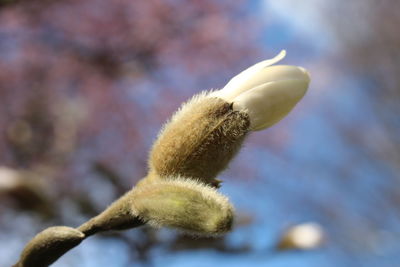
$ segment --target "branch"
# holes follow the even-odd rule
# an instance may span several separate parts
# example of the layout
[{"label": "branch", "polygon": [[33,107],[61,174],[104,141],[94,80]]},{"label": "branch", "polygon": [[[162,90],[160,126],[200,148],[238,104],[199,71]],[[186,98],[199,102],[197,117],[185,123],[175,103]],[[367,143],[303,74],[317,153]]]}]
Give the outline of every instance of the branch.
[{"label": "branch", "polygon": [[13,267],[46,267],[53,263],[67,252],[81,243],[85,239],[90,236],[100,232],[114,230],[120,230],[132,228],[140,226],[145,223],[130,211],[130,205],[131,190],[116,201],[100,214],[75,229],[70,227],[62,226],[51,227],[44,230],[35,236],[25,247],[18,262]]}]

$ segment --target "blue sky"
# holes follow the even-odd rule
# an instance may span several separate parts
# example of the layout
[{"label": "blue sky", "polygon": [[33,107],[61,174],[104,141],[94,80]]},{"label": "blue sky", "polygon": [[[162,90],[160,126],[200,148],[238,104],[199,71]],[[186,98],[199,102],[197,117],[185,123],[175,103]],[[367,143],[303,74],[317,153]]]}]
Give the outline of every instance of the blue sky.
[{"label": "blue sky", "polygon": [[[385,212],[386,220],[379,223],[379,214],[375,211],[384,205],[385,200],[379,197],[386,185],[381,177],[392,177],[391,171],[384,163],[374,162],[358,147],[351,144],[340,126],[357,126],[361,130],[377,123],[363,87],[365,83],[364,78],[353,75],[349,68],[339,66],[347,65],[346,61],[332,60],[340,50],[339,43],[320,10],[327,1],[321,0],[304,1],[282,0],[278,1],[252,1],[252,7],[262,26],[262,41],[267,53],[288,48],[288,55],[283,63],[305,66],[311,73],[312,83],[306,97],[286,119],[266,131],[254,133],[229,170],[221,176],[226,181],[221,191],[229,196],[240,212],[246,211],[254,217],[254,223],[237,229],[226,237],[234,245],[250,245],[251,253],[239,254],[226,254],[208,250],[188,251],[169,253],[160,248],[153,255],[153,266],[174,267],[230,266],[306,267],[352,266],[394,266],[397,258],[394,253],[400,250],[397,244],[389,242],[393,225],[399,224],[397,216]],[[63,266],[67,263],[75,263],[74,258],[89,259],[78,266],[123,266],[129,262],[127,255],[130,251],[119,241],[105,245],[101,239],[95,237],[84,242],[79,249],[68,254],[54,266]],[[309,221],[320,223],[327,233],[327,244],[316,251],[274,253],[273,248],[285,228],[291,225]],[[278,150],[261,146],[259,140],[270,142],[279,141],[282,135],[287,136]],[[253,177],[241,177],[235,172],[244,161]],[[142,90],[143,96],[152,98],[151,90]],[[383,241],[387,246],[376,245]]]},{"label": "blue sky", "polygon": [[[252,134],[242,151],[222,177],[225,182],[221,190],[230,197],[240,214],[250,215],[254,217],[253,223],[237,228],[226,237],[233,246],[249,245],[252,252],[235,255],[206,250],[186,251],[171,253],[158,247],[153,254],[153,266],[195,267],[217,266],[221,267],[260,266],[276,267],[285,266],[297,267],[364,266],[396,266],[400,248],[396,241],[400,232],[398,215],[390,210],[383,195],[395,175],[392,169],[383,162],[372,159],[363,148],[352,143],[347,137],[346,128],[355,131],[360,138],[369,137],[369,129],[380,127],[365,89],[370,83],[368,78],[355,75],[343,58],[336,56],[340,54],[340,43],[320,10],[326,7],[327,0],[312,0],[306,1],[286,0],[272,1],[251,1],[251,10],[255,13],[262,30],[261,42],[265,50],[265,58],[272,57],[283,48],[289,53],[283,63],[304,66],[311,72],[312,82],[307,95],[288,117],[270,129]],[[127,266],[130,260],[128,255],[133,252],[122,242],[106,240],[99,237],[94,237],[85,241],[76,249],[62,257],[54,266]],[[290,225],[310,221],[319,223],[326,230],[327,242],[323,247],[314,251],[292,251],[276,253],[273,249],[281,233]],[[133,98],[147,99],[150,103],[159,94],[147,88],[152,84],[144,80],[142,89],[135,90]],[[145,128],[142,133],[149,136],[147,147],[151,144],[157,129]],[[244,164],[247,170],[239,170]],[[143,101],[144,109],[149,108]],[[145,119],[151,119],[148,114]]]}]

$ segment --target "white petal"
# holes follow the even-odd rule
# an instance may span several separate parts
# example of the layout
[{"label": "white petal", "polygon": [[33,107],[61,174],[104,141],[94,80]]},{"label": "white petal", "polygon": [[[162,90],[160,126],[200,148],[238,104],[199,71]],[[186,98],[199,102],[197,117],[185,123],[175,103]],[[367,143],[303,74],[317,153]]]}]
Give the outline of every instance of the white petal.
[{"label": "white petal", "polygon": [[245,81],[241,83],[231,84],[231,86],[227,87],[228,85],[222,89],[224,91],[223,98],[228,101],[245,92],[253,88],[266,83],[271,82],[283,80],[302,79],[307,72],[303,69],[295,66],[281,65],[272,66],[260,69]]},{"label": "white petal", "polygon": [[251,130],[261,130],[271,126],[279,121],[289,113],[306,92],[310,80],[308,75],[303,75],[303,79],[284,80],[266,83],[249,90],[238,96],[234,100],[233,106],[234,110],[241,110],[247,112],[250,117],[250,126]]},{"label": "white petal", "polygon": [[246,86],[250,86],[254,84],[250,89],[256,86],[269,82],[284,80],[288,80],[305,79],[305,76],[309,76],[307,71],[304,68],[295,66],[285,65],[274,65],[276,66],[271,66],[267,68],[261,69],[251,80],[247,81]]},{"label": "white petal", "polygon": [[228,101],[232,101],[234,97],[235,97],[250,87],[245,85],[249,82],[254,81],[254,76],[256,76],[259,71],[276,63],[282,60],[286,55],[286,51],[282,50],[278,55],[271,59],[265,60],[258,63],[248,68],[240,73],[234,77],[227,83],[223,89],[216,91],[211,94],[212,97],[218,97]]}]

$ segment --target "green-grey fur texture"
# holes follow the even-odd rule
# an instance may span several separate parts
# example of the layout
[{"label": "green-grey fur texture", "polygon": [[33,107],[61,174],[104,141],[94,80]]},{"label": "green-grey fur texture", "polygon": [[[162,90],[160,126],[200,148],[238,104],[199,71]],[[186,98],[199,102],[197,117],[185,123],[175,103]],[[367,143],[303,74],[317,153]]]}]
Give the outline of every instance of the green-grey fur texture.
[{"label": "green-grey fur texture", "polygon": [[214,179],[221,171],[225,169],[232,158],[236,155],[249,131],[250,122],[247,114],[243,112],[234,111],[231,104],[219,98],[211,98],[204,94],[195,97],[181,108],[165,126],[154,145],[151,151],[149,161],[150,169],[162,177],[179,176],[200,180],[211,185],[218,185],[218,182]]},{"label": "green-grey fur texture", "polygon": [[165,179],[167,180],[147,184],[134,189],[133,208],[136,213],[145,221],[155,226],[163,226],[175,228],[184,232],[197,235],[216,235],[228,232],[232,226],[234,210],[228,199],[219,193],[212,187],[196,181],[178,178],[179,179]]},{"label": "green-grey fur texture", "polygon": [[46,229],[38,234],[27,244],[22,253],[19,262],[13,267],[44,267],[48,266],[58,259],[63,254],[79,244],[86,237],[83,233],[73,228],[64,226],[54,226]]},{"label": "green-grey fur texture", "polygon": [[100,232],[114,230],[123,230],[149,224],[158,227],[169,227],[178,229],[190,234],[212,236],[222,234],[231,230],[234,216],[234,209],[229,200],[215,189],[219,187],[219,182],[216,177],[228,164],[238,151],[249,132],[250,122],[248,113],[232,110],[232,104],[218,98],[210,97],[206,91],[192,98],[185,104],[180,109],[163,128],[152,148],[149,159],[149,174],[144,178],[132,189],[113,203],[101,213],[75,229],[61,226],[48,228],[40,233],[29,242],[24,249],[18,262],[14,267],[44,267],[49,265],[86,238]]}]

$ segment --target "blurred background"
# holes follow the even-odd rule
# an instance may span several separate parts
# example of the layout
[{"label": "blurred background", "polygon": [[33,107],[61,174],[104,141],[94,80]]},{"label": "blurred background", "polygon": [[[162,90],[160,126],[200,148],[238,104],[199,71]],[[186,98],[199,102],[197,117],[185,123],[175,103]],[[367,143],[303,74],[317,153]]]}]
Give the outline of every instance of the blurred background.
[{"label": "blurred background", "polygon": [[205,89],[220,88],[235,74],[252,64],[274,56],[283,48],[289,53],[282,64],[299,65],[310,70],[312,81],[308,93],[288,117],[270,129],[252,134],[241,152],[222,175],[222,192],[230,197],[237,209],[237,223],[232,233],[217,239],[192,239],[164,229],[158,231],[145,227],[123,232],[102,234],[90,238],[61,258],[54,266],[166,266],[205,267],[212,266],[312,266],[399,266],[400,256],[400,98],[400,34],[400,1],[346,0],[281,0],[223,1],[203,0],[184,1],[180,0],[58,0],[1,0],[0,8],[0,266],[9,266],[16,262],[26,242],[46,227],[56,225],[77,226],[98,213],[146,174],[148,151],[162,124],[190,96]]}]

